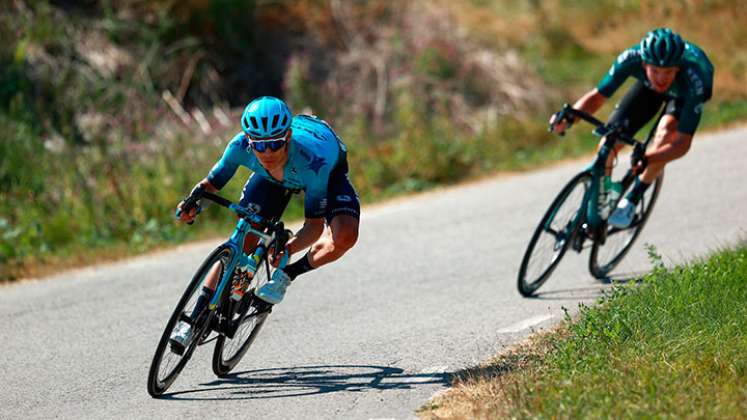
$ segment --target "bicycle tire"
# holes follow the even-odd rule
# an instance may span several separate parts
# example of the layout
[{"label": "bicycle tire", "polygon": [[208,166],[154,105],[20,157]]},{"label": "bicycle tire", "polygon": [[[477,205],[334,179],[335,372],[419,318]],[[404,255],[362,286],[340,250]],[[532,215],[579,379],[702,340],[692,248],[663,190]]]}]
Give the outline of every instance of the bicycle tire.
[{"label": "bicycle tire", "polygon": [[[611,226],[606,227],[607,231],[604,244],[594,239],[591,249],[589,260],[589,272],[596,278],[601,280],[607,279],[609,274],[622,260],[630,249],[645,225],[652,211],[661,189],[663,180],[663,172],[648,189],[637,206],[635,215],[633,221],[629,227],[622,229],[618,229]],[[603,249],[615,249],[610,247],[610,238],[617,239],[616,236],[627,232],[629,235],[618,250],[612,251],[610,257],[602,258],[600,255]],[[600,260],[606,260],[606,263]]]},{"label": "bicycle tire", "polygon": [[[583,215],[576,218],[591,185],[592,175],[587,171],[575,175],[561,190],[552,202],[534,231],[523,257],[518,276],[518,290],[525,297],[532,297],[537,289],[542,286],[560,262],[573,238],[577,234]],[[543,232],[555,236],[552,258],[544,269],[540,270],[540,274],[527,279],[531,262],[540,256],[534,257],[535,250]],[[576,201],[577,186],[582,186],[581,194],[577,202],[572,205],[573,212],[568,218],[561,211],[562,207],[566,204],[569,197],[574,194],[572,201]],[[558,219],[558,215],[563,215],[560,228],[555,232],[548,232],[546,227],[551,225]]]},{"label": "bicycle tire", "polygon": [[184,368],[192,355],[208,325],[212,312],[208,314],[199,325],[194,326],[195,339],[178,359],[172,368],[167,369],[168,373],[160,377],[160,369],[167,351],[172,355],[178,356],[177,354],[169,351],[169,340],[171,332],[182,315],[186,311],[192,297],[200,290],[205,277],[216,263],[223,263],[220,274],[221,276],[226,262],[231,259],[232,249],[224,244],[215,249],[205,260],[195,274],[176,306],[162,334],[156,349],[149,371],[147,388],[150,395],[155,398],[159,397],[168,389]]},{"label": "bicycle tire", "polygon": [[[257,264],[258,268],[249,289],[244,297],[248,306],[247,312],[237,327],[232,339],[223,333],[218,336],[213,353],[212,368],[215,375],[219,377],[223,377],[230,373],[241,360],[255,340],[270,313],[266,308],[268,304],[261,301],[255,297],[253,292],[259,285],[261,279],[269,280],[269,265],[266,260],[266,253]],[[241,316],[233,313],[232,305],[224,305],[225,308],[230,308],[228,313],[223,315],[228,317]],[[226,292],[221,301],[229,302],[229,294]],[[228,354],[223,353],[228,349]]]}]

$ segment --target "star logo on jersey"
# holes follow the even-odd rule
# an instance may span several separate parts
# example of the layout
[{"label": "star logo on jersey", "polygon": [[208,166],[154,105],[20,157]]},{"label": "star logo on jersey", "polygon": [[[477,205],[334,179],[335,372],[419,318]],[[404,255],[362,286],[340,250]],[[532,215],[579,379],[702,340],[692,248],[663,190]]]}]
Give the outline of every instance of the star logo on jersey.
[{"label": "star logo on jersey", "polygon": [[308,164],[307,169],[309,169],[313,171],[314,171],[318,176],[320,168],[326,164],[326,160],[324,158],[320,157],[316,156],[318,157],[313,157],[310,163]]}]

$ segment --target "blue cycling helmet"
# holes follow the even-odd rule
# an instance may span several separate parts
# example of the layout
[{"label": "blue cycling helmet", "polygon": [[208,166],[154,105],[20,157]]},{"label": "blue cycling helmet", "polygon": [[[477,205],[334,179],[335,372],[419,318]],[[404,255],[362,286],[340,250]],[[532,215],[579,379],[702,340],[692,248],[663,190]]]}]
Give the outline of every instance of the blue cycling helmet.
[{"label": "blue cycling helmet", "polygon": [[245,109],[241,118],[241,123],[244,133],[253,139],[258,139],[275,138],[283,136],[287,131],[291,125],[292,115],[288,107],[285,102],[275,97],[269,96],[262,96],[251,101]]},{"label": "blue cycling helmet", "polygon": [[641,56],[644,62],[661,67],[675,67],[679,66],[685,49],[685,43],[679,35],[668,28],[658,28],[651,31],[641,40],[640,45]]}]

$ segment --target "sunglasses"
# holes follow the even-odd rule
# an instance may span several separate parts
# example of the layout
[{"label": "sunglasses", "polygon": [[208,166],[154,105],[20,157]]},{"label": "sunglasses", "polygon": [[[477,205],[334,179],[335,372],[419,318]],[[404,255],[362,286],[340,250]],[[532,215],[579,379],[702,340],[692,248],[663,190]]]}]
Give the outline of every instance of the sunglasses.
[{"label": "sunglasses", "polygon": [[258,140],[254,140],[247,137],[249,144],[250,148],[254,150],[259,153],[263,153],[267,151],[268,147],[273,152],[280,150],[288,142],[285,136],[277,138]]}]

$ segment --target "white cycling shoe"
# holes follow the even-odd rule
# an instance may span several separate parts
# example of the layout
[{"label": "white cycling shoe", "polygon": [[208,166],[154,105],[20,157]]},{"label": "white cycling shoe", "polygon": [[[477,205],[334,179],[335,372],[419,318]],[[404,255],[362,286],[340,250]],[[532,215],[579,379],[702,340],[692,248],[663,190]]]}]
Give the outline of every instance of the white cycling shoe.
[{"label": "white cycling shoe", "polygon": [[258,289],[255,293],[256,296],[268,303],[273,304],[278,304],[283,300],[287,287],[290,285],[291,281],[290,277],[281,269],[277,269],[273,274],[271,280]]},{"label": "white cycling shoe", "polygon": [[180,356],[183,355],[185,350],[191,342],[193,330],[190,324],[182,320],[178,322],[171,335],[169,341],[172,351]]},{"label": "white cycling shoe", "polygon": [[607,223],[618,228],[627,228],[631,223],[635,215],[635,205],[626,198],[623,198],[609,218]]}]

